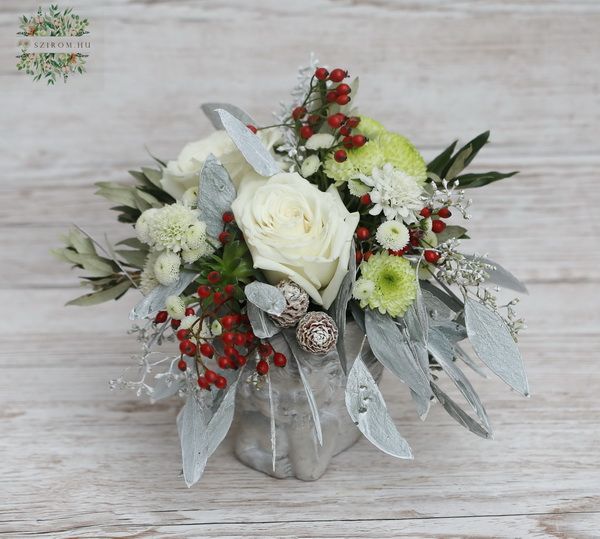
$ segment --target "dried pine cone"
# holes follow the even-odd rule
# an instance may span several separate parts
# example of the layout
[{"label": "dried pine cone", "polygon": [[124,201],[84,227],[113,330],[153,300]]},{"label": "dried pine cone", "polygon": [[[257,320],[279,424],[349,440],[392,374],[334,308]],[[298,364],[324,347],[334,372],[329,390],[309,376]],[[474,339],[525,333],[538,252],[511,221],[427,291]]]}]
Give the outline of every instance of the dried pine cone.
[{"label": "dried pine cone", "polygon": [[338,329],[333,319],[327,313],[314,311],[306,314],[299,322],[296,332],[296,337],[301,348],[307,352],[318,355],[324,355],[330,351],[336,346],[338,334]]},{"label": "dried pine cone", "polygon": [[309,300],[308,294],[297,284],[290,280],[286,279],[279,282],[276,286],[283,294],[287,303],[286,307],[280,316],[271,316],[275,323],[281,327],[287,328],[295,326],[308,310]]}]

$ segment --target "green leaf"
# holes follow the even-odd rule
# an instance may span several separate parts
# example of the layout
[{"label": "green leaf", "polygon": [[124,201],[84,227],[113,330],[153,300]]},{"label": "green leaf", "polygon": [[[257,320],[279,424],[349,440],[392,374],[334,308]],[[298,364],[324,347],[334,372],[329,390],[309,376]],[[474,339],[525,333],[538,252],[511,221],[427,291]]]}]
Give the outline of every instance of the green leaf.
[{"label": "green leaf", "polygon": [[105,302],[113,299],[117,299],[125,293],[132,285],[128,280],[124,280],[115,286],[108,289],[81,296],[73,300],[69,301],[66,305],[88,306]]},{"label": "green leaf", "polygon": [[135,188],[121,185],[110,182],[97,182],[95,185],[99,187],[95,194],[99,195],[113,202],[136,209],[139,209],[137,205],[138,203],[134,194]]},{"label": "green leaf", "polygon": [[157,187],[161,188],[162,171],[146,167],[142,167],[142,171],[147,179],[151,182]]},{"label": "green leaf", "polygon": [[496,181],[511,177],[517,174],[519,171],[515,171],[508,173],[503,173],[492,171],[491,172],[466,174],[456,177],[459,182],[459,188],[472,188],[481,187]]},{"label": "green leaf", "polygon": [[138,238],[134,237],[130,238],[128,238],[118,242],[116,245],[122,245],[147,252],[148,250],[148,246],[147,246],[141,242]]},{"label": "green leaf", "polygon": [[458,141],[455,141],[431,161],[427,166],[427,171],[435,174],[439,176],[449,163],[453,153]]},{"label": "green leaf", "polygon": [[131,250],[116,250],[115,252],[119,258],[123,260],[129,265],[133,266],[137,268],[142,269],[145,263],[147,257],[147,253],[143,251]]},{"label": "green leaf", "polygon": [[450,179],[450,170],[452,170],[453,177],[457,175],[470,164],[482,147],[488,142],[489,138],[490,132],[486,131],[470,141],[461,148],[458,151],[450,160],[447,166],[443,170],[439,177]]},{"label": "green leaf", "polygon": [[467,231],[467,229],[463,227],[455,225],[448,225],[442,233],[436,234],[438,241],[438,243],[442,243],[446,241],[451,238],[459,239],[464,237]]}]

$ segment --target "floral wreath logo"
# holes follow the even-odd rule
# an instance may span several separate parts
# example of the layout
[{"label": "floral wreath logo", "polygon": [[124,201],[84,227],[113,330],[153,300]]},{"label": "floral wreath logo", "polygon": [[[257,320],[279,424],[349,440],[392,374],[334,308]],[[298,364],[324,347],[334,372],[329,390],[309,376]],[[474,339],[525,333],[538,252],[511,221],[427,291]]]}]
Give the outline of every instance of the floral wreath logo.
[{"label": "floral wreath logo", "polygon": [[[77,73],[81,74],[85,73],[86,58],[90,55],[79,52],[31,52],[27,39],[22,39],[20,43],[21,51],[18,57],[17,69],[33,77],[33,81],[46,80],[48,85],[53,85],[62,78],[65,83],[71,74]],[[20,20],[20,31],[17,35],[36,40],[43,37],[54,38],[77,38],[88,34],[89,20],[73,13],[71,8],[60,10],[57,5],[51,5],[48,10],[44,12],[40,6],[36,13],[29,17],[23,15]]]}]

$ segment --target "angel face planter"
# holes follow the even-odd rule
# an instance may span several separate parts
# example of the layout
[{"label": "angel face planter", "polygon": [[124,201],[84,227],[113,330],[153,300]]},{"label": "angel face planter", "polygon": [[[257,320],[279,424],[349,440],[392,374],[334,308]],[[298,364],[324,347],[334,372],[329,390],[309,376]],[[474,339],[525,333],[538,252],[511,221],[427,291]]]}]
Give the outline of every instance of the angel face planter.
[{"label": "angel face planter", "polygon": [[[346,376],[335,350],[323,356],[310,356],[302,362],[301,367],[312,390],[320,421],[322,445],[319,441],[310,406],[298,366],[283,336],[279,335],[271,339],[274,347],[286,354],[289,359],[286,368],[271,368],[270,375],[272,406],[269,396],[269,389],[267,379],[258,387],[242,380],[238,386],[236,407],[235,454],[244,464],[277,478],[295,477],[307,481],[316,480],[324,474],[333,456],[352,446],[362,435],[348,414],[345,403]],[[346,327],[344,343],[350,362],[359,354],[364,335],[358,326],[353,322]],[[370,369],[375,379],[379,381],[383,368],[375,359],[366,342],[361,353],[362,360]],[[275,432],[273,443],[271,433],[272,418]],[[273,446],[276,454],[273,459]]]}]

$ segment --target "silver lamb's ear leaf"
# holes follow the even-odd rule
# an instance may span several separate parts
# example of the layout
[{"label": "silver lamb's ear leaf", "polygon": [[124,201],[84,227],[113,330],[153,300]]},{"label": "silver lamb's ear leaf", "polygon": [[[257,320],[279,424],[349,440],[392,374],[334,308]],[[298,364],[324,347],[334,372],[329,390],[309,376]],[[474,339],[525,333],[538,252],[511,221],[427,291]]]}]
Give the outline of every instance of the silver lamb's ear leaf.
[{"label": "silver lamb's ear leaf", "polygon": [[521,354],[508,328],[500,316],[479,301],[467,298],[465,302],[465,313],[466,327],[469,339],[476,353],[484,364],[512,388],[525,396],[529,395],[528,383]]},{"label": "silver lamb's ear leaf", "polygon": [[244,292],[248,301],[267,313],[276,316],[281,315],[287,306],[286,300],[282,292],[277,287],[259,281],[255,281],[245,286]]},{"label": "silver lamb's ear leaf", "polygon": [[434,324],[434,326],[429,330],[434,329],[443,334],[445,338],[452,343],[456,343],[461,341],[467,338],[466,328],[458,323],[448,320],[446,321],[440,321]]},{"label": "silver lamb's ear leaf", "polygon": [[491,438],[491,433],[488,432],[465,412],[447,395],[433,382],[431,382],[431,388],[436,398],[442,405],[451,417],[472,432],[480,437],[488,439]]},{"label": "silver lamb's ear leaf", "polygon": [[200,174],[200,178],[197,203],[200,214],[200,219],[206,223],[207,231],[208,235],[214,238],[218,238],[224,227],[223,218],[223,214],[231,209],[231,205],[236,197],[236,190],[227,171],[214,155],[209,154],[205,161]]},{"label": "silver lamb's ear leaf", "polygon": [[234,105],[226,103],[212,102],[201,104],[201,107],[203,111],[215,128],[220,130],[225,129],[218,113],[217,109],[225,110],[245,125],[255,125],[254,120],[246,113],[241,109]]},{"label": "silver lamb's ear leaf", "polygon": [[168,286],[162,285],[157,286],[132,309],[129,316],[130,320],[135,320],[147,317],[164,308],[167,297],[180,294],[193,282],[197,275],[195,272],[182,271],[177,281],[173,284]]},{"label": "silver lamb's ear leaf", "polygon": [[446,304],[433,294],[427,290],[423,290],[422,293],[425,307],[429,316],[434,323],[441,321],[451,320],[454,319],[456,313],[451,309]]},{"label": "silver lamb's ear leaf", "polygon": [[424,372],[409,345],[401,335],[399,329],[393,319],[374,310],[368,309],[365,313],[365,323],[368,340],[375,357],[394,374],[407,384],[410,388],[423,397],[429,399],[431,395],[428,376]]},{"label": "silver lamb's ear leaf", "polygon": [[265,177],[270,177],[282,171],[269,151],[262,143],[259,137],[248,129],[245,124],[241,122],[224,109],[217,109],[218,114],[225,129],[238,149],[243,155],[246,160],[258,174]]},{"label": "silver lamb's ear leaf", "polygon": [[247,305],[247,313],[253,332],[258,338],[263,339],[270,338],[277,334],[281,331],[281,328],[274,323],[266,314],[266,313],[252,303],[248,302]]},{"label": "silver lamb's ear leaf", "polygon": [[522,282],[508,270],[496,262],[488,258],[474,255],[464,255],[470,259],[478,259],[495,267],[495,270],[488,270],[489,277],[487,281],[504,288],[527,294],[529,293],[526,285]]},{"label": "silver lamb's ear leaf", "polygon": [[345,395],[345,401],[348,412],[353,421],[368,440],[385,453],[398,458],[411,459],[412,455],[411,450],[406,440],[401,436],[388,413],[387,407],[376,382],[360,357],[360,352],[348,374]]},{"label": "silver lamb's ear leaf", "polygon": [[190,392],[184,405],[177,418],[177,425],[181,444],[183,471],[183,475],[187,486],[190,487],[198,481],[202,475],[205,467],[208,456],[208,448],[206,432],[207,422],[204,408],[194,393]]},{"label": "silver lamb's ear leaf", "polygon": [[471,406],[481,421],[484,429],[491,438],[492,430],[487,413],[479,397],[471,384],[464,374],[458,367],[454,361],[455,352],[453,346],[437,328],[430,329],[430,336],[428,347],[434,358],[457,387]]},{"label": "silver lamb's ear leaf", "polygon": [[224,397],[221,401],[216,411],[211,418],[208,425],[206,434],[207,436],[207,458],[211,456],[226,436],[231,426],[234,415],[235,405],[235,396],[238,383],[243,371],[242,367],[237,377],[229,387]]},{"label": "silver lamb's ear leaf", "polygon": [[304,360],[304,356],[309,354],[305,352],[299,347],[294,330],[288,330],[283,332],[284,337],[296,361],[301,380],[306,394],[313,421],[318,442],[322,447],[323,443],[323,437],[319,412],[313,392],[303,366]]}]

